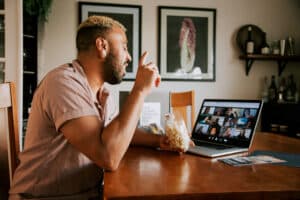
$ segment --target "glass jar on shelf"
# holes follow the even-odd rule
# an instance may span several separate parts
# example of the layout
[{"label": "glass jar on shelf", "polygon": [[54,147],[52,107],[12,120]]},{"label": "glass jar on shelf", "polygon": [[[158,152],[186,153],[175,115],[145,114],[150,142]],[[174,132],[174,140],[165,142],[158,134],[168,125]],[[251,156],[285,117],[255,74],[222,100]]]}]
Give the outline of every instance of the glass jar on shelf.
[{"label": "glass jar on shelf", "polygon": [[271,44],[271,48],[272,54],[277,55],[281,54],[280,53],[280,48],[279,41],[277,40],[273,41]]}]

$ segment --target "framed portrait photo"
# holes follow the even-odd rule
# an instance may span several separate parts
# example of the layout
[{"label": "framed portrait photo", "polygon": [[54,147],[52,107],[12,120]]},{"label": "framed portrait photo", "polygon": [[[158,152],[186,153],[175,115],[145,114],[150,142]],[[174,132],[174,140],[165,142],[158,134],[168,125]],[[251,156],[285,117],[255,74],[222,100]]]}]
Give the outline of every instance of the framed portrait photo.
[{"label": "framed portrait photo", "polygon": [[126,29],[126,34],[128,42],[128,51],[132,58],[132,62],[130,62],[126,69],[126,75],[123,80],[134,80],[137,72],[139,58],[141,54],[141,17],[142,7],[137,5],[110,4],[96,3],[79,2],[79,23],[85,20],[90,16],[95,15],[107,16],[112,18],[118,21],[123,24]]},{"label": "framed portrait photo", "polygon": [[175,7],[158,6],[159,18],[159,45],[159,64],[161,76],[163,80],[186,81],[215,81],[215,41],[216,9]]}]

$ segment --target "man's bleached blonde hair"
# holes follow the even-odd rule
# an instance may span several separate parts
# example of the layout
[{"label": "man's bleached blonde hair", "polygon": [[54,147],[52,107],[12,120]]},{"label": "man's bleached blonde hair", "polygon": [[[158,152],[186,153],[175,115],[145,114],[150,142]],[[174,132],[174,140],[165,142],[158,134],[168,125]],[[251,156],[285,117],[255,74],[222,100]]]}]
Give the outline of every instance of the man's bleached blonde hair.
[{"label": "man's bleached blonde hair", "polygon": [[119,28],[126,32],[126,28],[119,22],[118,21],[106,16],[90,16],[90,17],[80,24],[77,31],[76,42],[76,47],[78,51],[84,51],[95,45],[95,40],[99,37],[105,37],[107,33],[113,29],[114,28]]},{"label": "man's bleached blonde hair", "polygon": [[105,28],[109,29],[114,27],[118,27],[122,29],[124,31],[126,31],[126,28],[119,22],[118,21],[106,16],[90,16],[90,17],[79,25],[78,30],[83,29],[81,28],[94,27]]}]

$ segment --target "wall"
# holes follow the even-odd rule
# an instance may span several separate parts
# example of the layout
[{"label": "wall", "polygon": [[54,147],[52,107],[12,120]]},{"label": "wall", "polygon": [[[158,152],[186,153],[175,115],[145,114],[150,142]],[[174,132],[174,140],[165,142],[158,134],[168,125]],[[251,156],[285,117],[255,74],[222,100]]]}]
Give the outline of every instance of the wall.
[{"label": "wall", "polygon": [[18,111],[19,131],[21,137],[22,125],[22,86],[23,76],[22,72],[23,68],[22,55],[22,13],[21,15],[22,9],[22,1],[18,0],[17,1],[5,0],[5,41],[5,54],[6,59],[5,66],[5,81],[11,81],[15,82],[17,91]]},{"label": "wall", "polygon": [[20,16],[21,18],[20,9],[21,4],[20,2],[8,1],[6,0],[5,3],[5,25],[6,33],[5,31],[6,44],[5,42],[6,69],[5,80],[8,81],[13,81],[17,83],[17,84],[20,82],[19,77],[22,74],[20,66],[21,64],[21,43],[21,31],[22,25],[20,22]]},{"label": "wall", "polygon": [[[296,52],[300,55],[300,28],[299,24],[300,14],[300,0],[294,0],[205,0],[189,0],[185,1],[177,0],[127,0],[126,4],[142,5],[142,51],[148,50],[150,53],[147,60],[153,60],[158,64],[157,55],[157,43],[158,39],[157,30],[157,26],[158,17],[157,6],[161,5],[170,6],[181,6],[205,8],[213,8],[217,9],[216,27],[216,82],[173,82],[163,81],[160,88],[153,90],[157,92],[165,91],[167,95],[171,87],[175,91],[194,89],[196,92],[196,110],[198,110],[204,97],[221,98],[260,98],[263,76],[277,75],[277,63],[273,61],[255,61],[248,77],[245,74],[245,65],[244,61],[238,59],[240,52],[237,47],[235,39],[237,31],[242,25],[251,23],[259,26],[267,33],[268,41],[279,40],[277,39],[285,38],[289,35],[294,36],[296,43]],[[50,14],[48,23],[40,29],[39,58],[39,80],[51,69],[65,62],[69,62],[76,56],[75,43],[75,34],[78,21],[78,1],[74,0],[54,0],[51,14]],[[298,81],[299,87],[300,73],[300,63],[289,63],[283,73],[283,76],[293,73]],[[118,99],[118,90],[129,90],[132,86],[132,82],[125,81],[120,85],[112,87],[114,94]],[[115,3],[124,4],[124,1],[120,0],[109,1],[102,0],[94,1],[90,0],[90,2]]]}]

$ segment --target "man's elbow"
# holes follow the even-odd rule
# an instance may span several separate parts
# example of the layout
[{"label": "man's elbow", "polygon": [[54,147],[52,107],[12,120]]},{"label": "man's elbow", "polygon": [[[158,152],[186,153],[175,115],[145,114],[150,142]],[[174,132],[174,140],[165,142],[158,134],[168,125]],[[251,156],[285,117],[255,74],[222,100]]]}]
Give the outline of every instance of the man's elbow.
[{"label": "man's elbow", "polygon": [[112,159],[107,159],[104,164],[103,168],[108,171],[116,171],[118,169],[120,162],[120,160],[111,158]]},{"label": "man's elbow", "polygon": [[105,168],[105,170],[110,171],[116,171],[118,169],[119,165],[113,164],[109,165],[108,164]]}]

